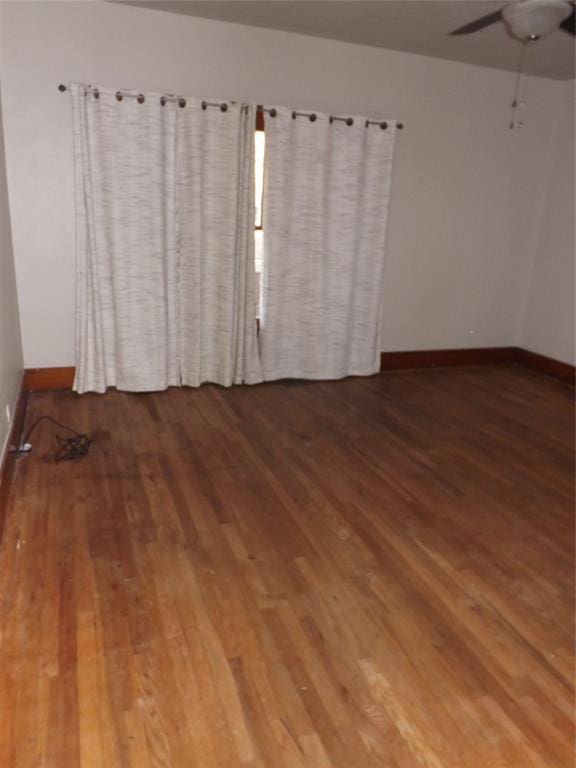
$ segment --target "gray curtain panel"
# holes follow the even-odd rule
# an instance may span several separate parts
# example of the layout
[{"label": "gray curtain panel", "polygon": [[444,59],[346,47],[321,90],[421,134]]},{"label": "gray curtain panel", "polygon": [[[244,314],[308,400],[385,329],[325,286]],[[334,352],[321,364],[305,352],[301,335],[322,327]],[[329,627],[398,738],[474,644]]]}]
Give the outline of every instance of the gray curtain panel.
[{"label": "gray curtain panel", "polygon": [[205,381],[227,385],[262,381],[257,339],[256,312],[256,279],[254,253],[255,187],[254,139],[255,111],[251,106],[230,103],[225,113],[217,108],[202,109],[201,104],[188,101],[186,108],[178,116],[178,202],[181,255],[180,260],[180,307],[182,384],[196,386]]},{"label": "gray curtain panel", "polygon": [[385,131],[378,125],[366,125],[365,118],[355,117],[353,125],[331,120],[329,115],[318,113],[315,122],[300,116],[293,119],[291,110],[277,106],[277,117],[266,118],[266,146],[263,213],[264,249],[260,310],[260,347],[264,380],[285,378],[336,379],[351,375],[370,375],[379,370],[383,267],[395,130],[395,123],[390,121]]},{"label": "gray curtain panel", "polygon": [[104,392],[109,385],[131,391],[161,390],[180,383],[180,370],[178,330],[176,194],[176,115],[174,107],[160,108],[159,98],[148,98],[141,105],[134,97],[117,101],[113,91],[99,88],[99,98],[88,88],[75,83],[72,87],[76,181],[76,376],[74,388],[79,392],[91,391]]},{"label": "gray curtain panel", "polygon": [[254,220],[254,110],[244,105],[230,105],[225,113],[210,107],[204,110],[199,100],[187,99],[184,109],[171,99],[161,106],[160,94],[144,94],[144,101],[127,91],[119,102],[114,91],[99,87],[97,99],[92,88],[73,85],[77,233],[76,392],[103,392],[110,386],[129,391],[154,391],[181,384],[199,385],[206,380],[224,385],[261,380],[255,321]]}]

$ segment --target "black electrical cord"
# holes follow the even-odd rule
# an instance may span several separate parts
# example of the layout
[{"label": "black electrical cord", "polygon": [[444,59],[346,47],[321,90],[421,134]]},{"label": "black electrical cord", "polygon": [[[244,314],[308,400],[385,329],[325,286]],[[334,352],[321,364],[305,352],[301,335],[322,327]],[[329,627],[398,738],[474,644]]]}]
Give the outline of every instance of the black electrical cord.
[{"label": "black electrical cord", "polygon": [[28,440],[38,424],[42,421],[46,420],[67,431],[73,435],[72,437],[62,437],[56,434],[56,440],[59,447],[55,455],[55,461],[58,462],[71,460],[75,461],[79,461],[87,455],[91,444],[92,440],[87,434],[78,432],[71,428],[57,421],[50,416],[44,415],[35,420],[27,432],[19,447],[13,452],[19,455],[23,455],[31,450]]}]

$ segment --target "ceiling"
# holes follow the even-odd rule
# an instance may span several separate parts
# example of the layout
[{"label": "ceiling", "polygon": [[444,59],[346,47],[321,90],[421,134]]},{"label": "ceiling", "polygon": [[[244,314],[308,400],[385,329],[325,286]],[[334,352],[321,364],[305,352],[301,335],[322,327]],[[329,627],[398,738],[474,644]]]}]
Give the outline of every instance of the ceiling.
[{"label": "ceiling", "polygon": [[[155,0],[118,0],[124,3],[157,10],[304,34],[354,43],[396,50],[512,71],[518,67],[521,44],[509,36],[502,22],[471,35],[450,37],[448,32],[483,15],[502,8],[503,3],[483,0],[370,0]],[[528,52],[525,69],[528,73],[556,79],[574,78],[575,47],[574,38],[559,30],[534,44]]]}]

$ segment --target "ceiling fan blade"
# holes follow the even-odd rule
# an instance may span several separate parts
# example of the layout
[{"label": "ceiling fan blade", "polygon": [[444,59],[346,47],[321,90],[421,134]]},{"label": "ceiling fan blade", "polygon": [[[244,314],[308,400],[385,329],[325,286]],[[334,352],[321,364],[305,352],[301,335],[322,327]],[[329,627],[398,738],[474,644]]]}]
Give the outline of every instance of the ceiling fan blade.
[{"label": "ceiling fan blade", "polygon": [[502,20],[502,9],[475,20],[449,33],[450,36],[460,35],[464,35],[479,31],[484,28]]},{"label": "ceiling fan blade", "polygon": [[560,28],[572,35],[576,37],[576,8],[574,5],[573,7],[571,15],[560,24]]}]

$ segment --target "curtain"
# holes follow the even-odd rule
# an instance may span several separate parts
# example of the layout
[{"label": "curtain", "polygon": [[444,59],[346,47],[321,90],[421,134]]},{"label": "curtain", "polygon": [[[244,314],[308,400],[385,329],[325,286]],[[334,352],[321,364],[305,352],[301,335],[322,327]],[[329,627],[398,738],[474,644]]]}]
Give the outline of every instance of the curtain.
[{"label": "curtain", "polygon": [[188,101],[187,106],[178,115],[178,196],[181,255],[180,266],[182,384],[195,386],[207,380],[226,386],[243,383],[252,384],[262,380],[258,348],[256,318],[256,279],[254,255],[254,140],[255,110],[251,106],[229,103],[225,112],[215,107],[202,108],[202,103]]},{"label": "curtain", "polygon": [[103,392],[110,386],[129,391],[154,391],[181,384],[197,386],[206,380],[224,385],[261,381],[257,339],[254,254],[254,108],[230,103],[224,111],[195,100],[160,99],[160,95],[124,92],[120,101],[113,90],[73,85],[77,235],[76,352],[75,390]]},{"label": "curtain", "polygon": [[352,125],[318,112],[314,121],[279,107],[276,117],[266,119],[266,147],[263,214],[264,250],[260,315],[260,347],[264,380],[284,378],[336,379],[351,375],[369,375],[379,371],[383,265],[395,128],[393,122],[384,130],[377,124],[366,124],[365,118],[354,118]]},{"label": "curtain", "polygon": [[129,391],[161,390],[180,383],[177,259],[178,253],[176,218],[176,106],[172,103],[162,107],[158,98],[146,98],[143,103],[127,95],[119,102],[113,92],[105,89],[93,90],[77,84],[72,86],[76,184],[76,377],[74,387],[78,392],[92,391],[103,392],[111,385]]}]

